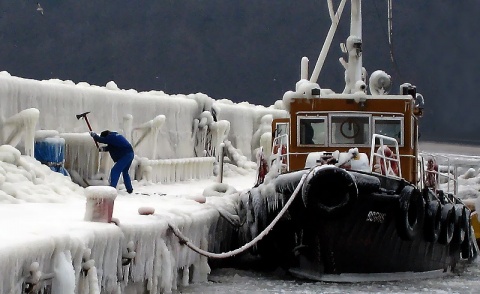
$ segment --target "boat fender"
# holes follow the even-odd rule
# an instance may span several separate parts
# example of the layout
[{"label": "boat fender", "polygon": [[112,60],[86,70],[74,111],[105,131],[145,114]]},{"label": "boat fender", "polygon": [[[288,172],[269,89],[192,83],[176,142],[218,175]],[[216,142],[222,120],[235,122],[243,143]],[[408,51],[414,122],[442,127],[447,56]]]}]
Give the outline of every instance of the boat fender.
[{"label": "boat fender", "polygon": [[467,222],[467,229],[464,241],[461,245],[461,254],[462,258],[467,259],[473,259],[478,254],[475,250],[476,246],[472,242],[476,242],[473,230],[473,228],[471,225],[471,219],[472,215],[471,211],[468,209],[466,210]]},{"label": "boat fender", "polygon": [[399,206],[396,224],[397,224],[397,231],[400,237],[405,240],[413,240],[416,236],[423,226],[424,220],[424,203],[423,198],[419,190],[411,186],[405,186],[400,193],[399,202]]},{"label": "boat fender", "polygon": [[349,210],[351,206],[356,200],[358,196],[357,186],[354,179],[348,171],[331,165],[322,165],[311,169],[302,188],[302,196],[304,204],[308,213],[312,215],[318,215],[322,217],[331,217],[340,215],[341,213]]},{"label": "boat fender", "polygon": [[202,195],[206,197],[213,196],[221,196],[233,194],[237,192],[237,190],[233,187],[225,183],[216,183],[212,185],[205,188],[202,194]]},{"label": "boat fender", "polygon": [[455,228],[455,209],[454,205],[450,203],[446,203],[442,208],[441,219],[441,230],[438,242],[446,245],[450,243],[453,237],[454,232]]},{"label": "boat fender", "polygon": [[425,213],[424,233],[426,241],[431,242],[436,242],[440,234],[441,228],[441,216],[442,206],[438,201],[434,200],[435,201],[430,201],[426,204]]},{"label": "boat fender", "polygon": [[375,192],[379,192],[381,187],[380,179],[374,176],[369,175],[356,172],[350,170],[350,174],[354,177],[358,190],[359,195],[364,194],[369,194]]},{"label": "boat fender", "polygon": [[452,241],[455,244],[462,244],[465,238],[466,233],[468,229],[467,227],[468,223],[467,215],[467,211],[466,207],[462,204],[455,204],[455,224],[453,236]]},{"label": "boat fender", "polygon": [[304,170],[300,170],[300,171],[291,172],[283,174],[278,175],[278,176],[274,182],[275,186],[275,192],[290,196],[291,196],[301,179],[303,175],[307,173],[309,171]]}]

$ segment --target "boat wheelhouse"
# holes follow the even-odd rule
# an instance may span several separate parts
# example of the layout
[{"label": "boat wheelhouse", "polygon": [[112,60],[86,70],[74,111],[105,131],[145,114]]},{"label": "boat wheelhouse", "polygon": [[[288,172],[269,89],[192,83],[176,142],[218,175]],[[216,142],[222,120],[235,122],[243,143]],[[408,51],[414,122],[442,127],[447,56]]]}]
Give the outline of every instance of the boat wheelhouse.
[{"label": "boat wheelhouse", "polygon": [[[272,120],[272,147],[264,147],[265,154],[260,153],[259,172],[256,185],[245,196],[245,208],[255,223],[247,223],[251,239],[255,239],[271,229],[271,223],[278,222],[269,235],[257,244],[256,253],[275,262],[281,255],[285,266],[295,275],[304,278],[326,281],[377,281],[436,276],[453,270],[461,259],[472,260],[477,257],[478,250],[470,220],[471,210],[453,193],[439,189],[438,182],[440,174],[433,158],[423,158],[418,149],[419,120],[423,113],[424,99],[410,83],[403,83],[398,94],[390,94],[392,82],[390,76],[381,70],[374,71],[367,80],[367,73],[362,64],[361,0],[350,0],[351,18],[350,35],[340,47],[348,59],[339,58],[345,70],[345,88],[341,94],[321,87],[317,81],[346,2],[341,0],[336,11],[332,0],[327,0],[332,23],[314,69],[309,78],[307,57],[302,58],[301,76],[294,90],[284,93],[283,104],[289,116]],[[388,0],[389,23],[391,28],[391,0]]]}]

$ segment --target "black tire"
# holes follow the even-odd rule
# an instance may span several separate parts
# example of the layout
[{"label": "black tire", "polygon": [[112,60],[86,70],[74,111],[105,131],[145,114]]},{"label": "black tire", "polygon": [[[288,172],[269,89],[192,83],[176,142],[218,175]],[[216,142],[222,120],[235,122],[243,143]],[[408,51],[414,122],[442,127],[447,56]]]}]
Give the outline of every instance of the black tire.
[{"label": "black tire", "polygon": [[413,186],[407,186],[402,189],[400,194],[398,214],[396,223],[397,225],[397,231],[400,237],[405,240],[413,240],[421,230],[423,226],[425,213],[424,210],[424,203],[423,198],[419,190],[414,188]]},{"label": "black tire", "polygon": [[441,230],[440,235],[438,241],[441,245],[442,244],[448,245],[451,241],[452,240],[455,228],[455,208],[452,203],[447,203],[442,207],[441,220]]},{"label": "black tire", "polygon": [[341,213],[349,210],[358,197],[358,191],[354,179],[346,170],[332,166],[319,166],[312,169],[307,176],[302,188],[302,196],[304,204],[308,213],[312,215],[318,215],[324,217],[331,217],[340,215]]},{"label": "black tire", "polygon": [[452,240],[453,245],[454,244],[462,244],[465,238],[467,230],[468,230],[468,222],[467,215],[466,211],[467,211],[466,207],[462,204],[455,204],[455,228]]},{"label": "black tire", "polygon": [[425,213],[424,234],[426,241],[431,242],[436,242],[439,237],[441,229],[441,214],[442,208],[440,202],[436,201],[429,201],[426,206]]}]

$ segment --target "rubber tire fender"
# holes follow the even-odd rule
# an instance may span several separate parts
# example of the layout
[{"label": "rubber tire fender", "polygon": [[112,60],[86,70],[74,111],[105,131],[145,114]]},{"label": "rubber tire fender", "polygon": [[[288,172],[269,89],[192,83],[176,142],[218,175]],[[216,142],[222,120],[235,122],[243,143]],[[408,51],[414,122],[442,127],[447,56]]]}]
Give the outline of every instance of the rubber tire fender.
[{"label": "rubber tire fender", "polygon": [[441,245],[442,244],[448,245],[451,241],[452,240],[455,228],[455,208],[453,204],[449,203],[447,203],[442,207],[441,220],[441,230],[440,235],[438,241]]},{"label": "rubber tire fender", "polygon": [[424,232],[425,240],[429,242],[436,242],[439,237],[441,229],[441,215],[442,207],[439,201],[433,200],[435,201],[429,201],[426,205],[425,209],[425,213]]},{"label": "rubber tire fender", "polygon": [[462,204],[456,204],[454,205],[455,209],[455,224],[453,236],[452,241],[455,244],[462,244],[466,236],[466,235],[468,228],[468,222],[467,215],[466,211],[467,211],[466,207]]},{"label": "rubber tire fender", "polygon": [[358,191],[356,183],[353,177],[346,170],[333,166],[327,165],[323,165],[312,168],[307,177],[302,187],[302,197],[307,213],[314,215],[318,215],[322,217],[329,217],[338,216],[342,213],[348,211],[358,197]]},{"label": "rubber tire fender", "polygon": [[397,218],[396,223],[397,227],[397,231],[400,237],[405,240],[413,240],[421,230],[424,224],[424,215],[425,217],[424,207],[425,207],[423,198],[419,190],[412,186],[405,186],[400,193],[399,204]]}]

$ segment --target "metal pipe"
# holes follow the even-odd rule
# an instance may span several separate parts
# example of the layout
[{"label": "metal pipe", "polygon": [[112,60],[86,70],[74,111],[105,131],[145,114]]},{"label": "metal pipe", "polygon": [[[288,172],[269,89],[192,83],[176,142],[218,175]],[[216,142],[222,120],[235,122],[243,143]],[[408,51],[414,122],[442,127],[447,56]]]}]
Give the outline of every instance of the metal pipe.
[{"label": "metal pipe", "polygon": [[219,156],[219,169],[218,182],[221,183],[223,182],[223,173],[224,155],[224,151],[225,143],[222,142],[220,145]]},{"label": "metal pipe", "polygon": [[301,61],[301,79],[308,79],[308,65],[309,59],[307,57],[303,57]]},{"label": "metal pipe", "polygon": [[326,58],[328,51],[333,39],[335,33],[338,26],[339,21],[345,5],[346,0],[342,0],[338,8],[329,30],[321,51],[317,60],[317,62],[311,76],[310,82],[316,83]]}]

